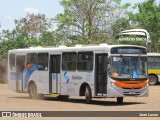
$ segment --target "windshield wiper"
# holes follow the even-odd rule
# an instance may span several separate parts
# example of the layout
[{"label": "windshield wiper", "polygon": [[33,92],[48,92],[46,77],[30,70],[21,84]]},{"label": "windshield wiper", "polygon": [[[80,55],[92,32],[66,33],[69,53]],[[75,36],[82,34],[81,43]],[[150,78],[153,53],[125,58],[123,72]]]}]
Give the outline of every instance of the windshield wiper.
[{"label": "windshield wiper", "polygon": [[136,66],[138,66],[139,62],[140,62],[141,56],[139,56],[138,59]]},{"label": "windshield wiper", "polygon": [[122,55],[119,56],[121,57],[124,64],[127,65],[128,65],[128,59],[127,59]]}]

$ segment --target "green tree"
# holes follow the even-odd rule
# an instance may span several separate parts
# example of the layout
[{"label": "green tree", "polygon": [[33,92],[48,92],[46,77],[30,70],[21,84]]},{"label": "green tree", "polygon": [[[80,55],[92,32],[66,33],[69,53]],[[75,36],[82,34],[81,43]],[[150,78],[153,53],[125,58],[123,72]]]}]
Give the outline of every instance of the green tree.
[{"label": "green tree", "polygon": [[27,38],[25,39],[39,38],[43,32],[47,29],[48,23],[47,24],[47,19],[44,14],[27,14],[27,16],[18,20],[15,20],[15,24],[16,26],[15,30],[19,33],[26,35]]},{"label": "green tree", "polygon": [[[63,36],[63,40],[68,42],[72,41],[78,41],[77,43],[87,44],[90,43],[95,43],[98,39],[100,42],[104,42],[104,36],[106,40],[112,36],[112,31],[111,27],[117,19],[124,17],[124,10],[120,4],[120,0],[72,0],[61,0],[61,4],[64,8],[64,13],[62,14],[58,14],[55,19],[59,24],[58,23],[58,28],[57,33]],[[99,36],[102,35],[102,38]]]},{"label": "green tree", "polygon": [[0,34],[1,40],[14,40],[16,36],[16,31],[14,29],[13,31],[7,30],[2,30],[2,32]]},{"label": "green tree", "polygon": [[60,44],[60,40],[59,39],[55,33],[54,31],[46,31],[44,32],[43,32],[40,39],[43,41],[43,46],[56,46]]},{"label": "green tree", "polygon": [[122,18],[120,19],[119,19],[112,25],[113,37],[116,37],[121,31],[126,30],[131,28],[129,21],[130,20],[126,18]]}]

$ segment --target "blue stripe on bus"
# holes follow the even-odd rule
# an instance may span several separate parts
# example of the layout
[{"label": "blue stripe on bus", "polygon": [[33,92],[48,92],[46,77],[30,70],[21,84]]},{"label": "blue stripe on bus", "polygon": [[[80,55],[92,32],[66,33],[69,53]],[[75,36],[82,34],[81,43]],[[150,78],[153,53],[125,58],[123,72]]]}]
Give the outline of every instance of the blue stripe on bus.
[{"label": "blue stripe on bus", "polygon": [[65,81],[67,84],[70,80],[67,74],[67,72],[64,72],[63,77],[64,75]]},{"label": "blue stripe on bus", "polygon": [[28,69],[25,75],[25,88],[26,88],[29,80],[34,71],[35,71],[40,68],[43,68],[43,66],[39,65],[34,65],[30,67],[29,70]]}]

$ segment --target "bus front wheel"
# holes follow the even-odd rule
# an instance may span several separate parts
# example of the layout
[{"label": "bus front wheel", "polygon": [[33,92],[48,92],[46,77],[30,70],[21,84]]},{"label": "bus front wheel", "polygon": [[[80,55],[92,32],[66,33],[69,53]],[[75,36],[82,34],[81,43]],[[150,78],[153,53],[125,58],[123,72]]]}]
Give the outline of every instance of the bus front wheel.
[{"label": "bus front wheel", "polygon": [[123,97],[117,97],[117,103],[123,103]]},{"label": "bus front wheel", "polygon": [[154,75],[149,75],[149,85],[156,85],[158,82],[158,80],[156,76]]},{"label": "bus front wheel", "polygon": [[89,86],[86,86],[85,95],[86,103],[89,104],[91,103],[91,90]]}]

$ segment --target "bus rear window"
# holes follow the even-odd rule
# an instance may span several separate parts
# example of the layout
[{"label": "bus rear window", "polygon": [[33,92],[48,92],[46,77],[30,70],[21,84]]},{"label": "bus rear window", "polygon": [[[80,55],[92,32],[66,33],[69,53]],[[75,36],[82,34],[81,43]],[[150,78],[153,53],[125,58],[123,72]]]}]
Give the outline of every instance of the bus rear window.
[{"label": "bus rear window", "polygon": [[15,69],[15,54],[10,54],[9,59],[10,70],[14,71]]}]

